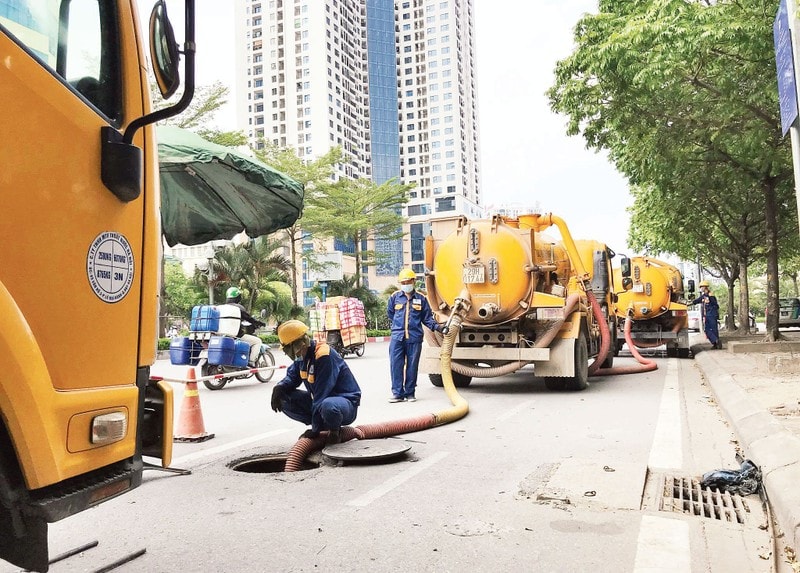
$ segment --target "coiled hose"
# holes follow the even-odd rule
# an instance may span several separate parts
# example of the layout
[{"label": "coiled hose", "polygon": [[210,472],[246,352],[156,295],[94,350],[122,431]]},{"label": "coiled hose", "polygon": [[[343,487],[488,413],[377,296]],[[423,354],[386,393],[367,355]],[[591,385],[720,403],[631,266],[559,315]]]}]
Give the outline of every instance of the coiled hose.
[{"label": "coiled hose", "polygon": [[[491,378],[506,375],[517,371],[529,363],[529,361],[514,361],[491,367],[472,366],[450,361],[448,358],[454,372],[467,376],[481,378]],[[580,299],[579,294],[571,294],[566,299],[561,318],[551,323],[542,335],[538,337],[533,346],[535,348],[549,347],[553,340],[560,330],[562,326],[574,309]],[[441,345],[441,335],[431,332],[430,334],[426,332],[426,339],[429,344],[437,347]]]},{"label": "coiled hose", "polygon": [[[352,439],[366,439],[381,438],[424,430],[455,421],[467,415],[469,408],[465,399],[458,394],[452,378],[451,365],[452,350],[461,327],[461,317],[455,314],[441,348],[441,369],[444,389],[453,407],[435,413],[422,415],[417,417],[380,423],[363,425],[352,427],[346,426],[341,428],[340,436],[343,443]],[[289,451],[284,468],[284,472],[292,472],[300,470],[304,461],[311,453],[324,447],[328,432],[322,432],[315,438],[300,438]]]},{"label": "coiled hose", "polygon": [[631,334],[632,320],[630,314],[626,317],[624,329],[624,336],[633,356],[638,361],[640,365],[621,366],[609,368],[600,368],[610,350],[610,333],[606,317],[602,314],[602,310],[593,293],[587,289],[587,296],[591,304],[595,318],[600,325],[601,333],[601,346],[597,356],[594,361],[589,367],[589,376],[595,376],[640,373],[657,369],[657,365],[654,361],[643,358],[636,348],[632,340]]}]

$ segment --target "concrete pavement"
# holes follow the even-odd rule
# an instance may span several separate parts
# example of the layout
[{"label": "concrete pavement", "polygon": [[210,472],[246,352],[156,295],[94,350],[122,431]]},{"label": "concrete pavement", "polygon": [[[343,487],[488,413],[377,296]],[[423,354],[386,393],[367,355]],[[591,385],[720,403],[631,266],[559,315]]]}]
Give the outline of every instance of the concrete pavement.
[{"label": "concrete pavement", "polygon": [[760,467],[765,488],[773,511],[783,535],[783,544],[800,551],[800,355],[800,332],[786,332],[789,342],[763,343],[763,334],[737,338],[722,333],[723,350],[713,350],[702,334],[697,336],[692,347],[696,362],[738,438],[743,457],[750,459]]}]

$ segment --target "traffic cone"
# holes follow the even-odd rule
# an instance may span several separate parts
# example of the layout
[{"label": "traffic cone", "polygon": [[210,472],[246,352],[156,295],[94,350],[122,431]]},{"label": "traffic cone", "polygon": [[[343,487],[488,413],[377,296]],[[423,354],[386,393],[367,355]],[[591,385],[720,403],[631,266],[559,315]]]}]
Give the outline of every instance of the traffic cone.
[{"label": "traffic cone", "polygon": [[185,386],[178,424],[177,433],[173,438],[175,442],[202,442],[214,437],[214,434],[208,434],[205,430],[198,389],[196,380],[195,369],[191,366],[188,371],[187,380]]}]

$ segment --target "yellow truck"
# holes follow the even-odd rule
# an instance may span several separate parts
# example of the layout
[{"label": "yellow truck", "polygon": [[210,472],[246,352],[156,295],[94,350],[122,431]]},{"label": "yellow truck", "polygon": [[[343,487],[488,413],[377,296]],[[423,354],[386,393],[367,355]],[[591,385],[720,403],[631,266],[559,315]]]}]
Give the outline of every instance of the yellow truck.
[{"label": "yellow truck", "polygon": [[[688,315],[682,274],[676,267],[664,261],[649,256],[621,257],[620,266],[614,269],[614,283],[617,288],[615,310],[618,321],[618,332],[615,352],[618,353],[625,341],[623,333],[625,320],[629,315],[631,319],[631,338],[634,345],[643,348],[666,345],[667,356],[688,358],[690,353],[688,329]],[[693,290],[693,281],[691,281],[689,290]]]},{"label": "yellow truck", "polygon": [[[146,44],[135,0],[10,0],[0,3],[0,166],[0,201],[4,221],[0,227],[0,557],[20,567],[43,572],[48,569],[47,525],[139,486],[147,456],[167,467],[172,457],[172,388],[149,375],[156,355],[161,253],[159,170],[153,122],[182,111],[193,97],[194,0],[186,0],[185,88],[179,104],[153,113],[147,79]],[[153,71],[162,95],[167,98],[179,85],[178,51],[163,1],[157,1],[148,23]]]},{"label": "yellow truck", "polygon": [[[511,218],[499,216],[471,221],[461,217],[432,221],[431,236],[426,238],[425,265],[426,295],[438,321],[452,321],[455,315],[460,330],[452,354],[452,373],[455,386],[467,386],[474,377],[489,378],[508,374],[532,364],[534,376],[543,378],[548,389],[555,390],[583,390],[588,386],[589,360],[599,358],[603,330],[610,337],[616,335],[611,260],[615,253],[599,241],[574,241],[564,221],[553,214],[532,214]],[[442,384],[439,356],[442,336],[428,331],[421,355],[420,371],[428,373],[434,386]],[[616,342],[609,338],[603,366],[611,367]],[[558,228],[561,239],[557,241],[542,232],[552,226]],[[597,310],[593,310],[590,295],[597,301]]]}]

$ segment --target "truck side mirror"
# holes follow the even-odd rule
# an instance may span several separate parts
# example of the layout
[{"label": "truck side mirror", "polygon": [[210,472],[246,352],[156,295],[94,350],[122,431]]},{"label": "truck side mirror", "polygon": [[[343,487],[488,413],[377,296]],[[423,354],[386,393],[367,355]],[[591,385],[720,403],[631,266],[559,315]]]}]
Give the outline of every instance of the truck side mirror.
[{"label": "truck side mirror", "polygon": [[180,84],[179,67],[179,49],[174,37],[173,29],[167,15],[166,3],[160,0],[155,4],[150,17],[150,47],[153,69],[157,84],[162,95],[166,99],[173,95]]},{"label": "truck side mirror", "polygon": [[[620,260],[620,267],[622,276],[625,277],[630,278],[631,273],[630,260],[628,257],[623,255]],[[623,285],[626,283],[623,279]]]},{"label": "truck side mirror", "polygon": [[695,283],[694,279],[689,279],[688,282],[688,292],[692,295],[694,294],[695,290]]}]

